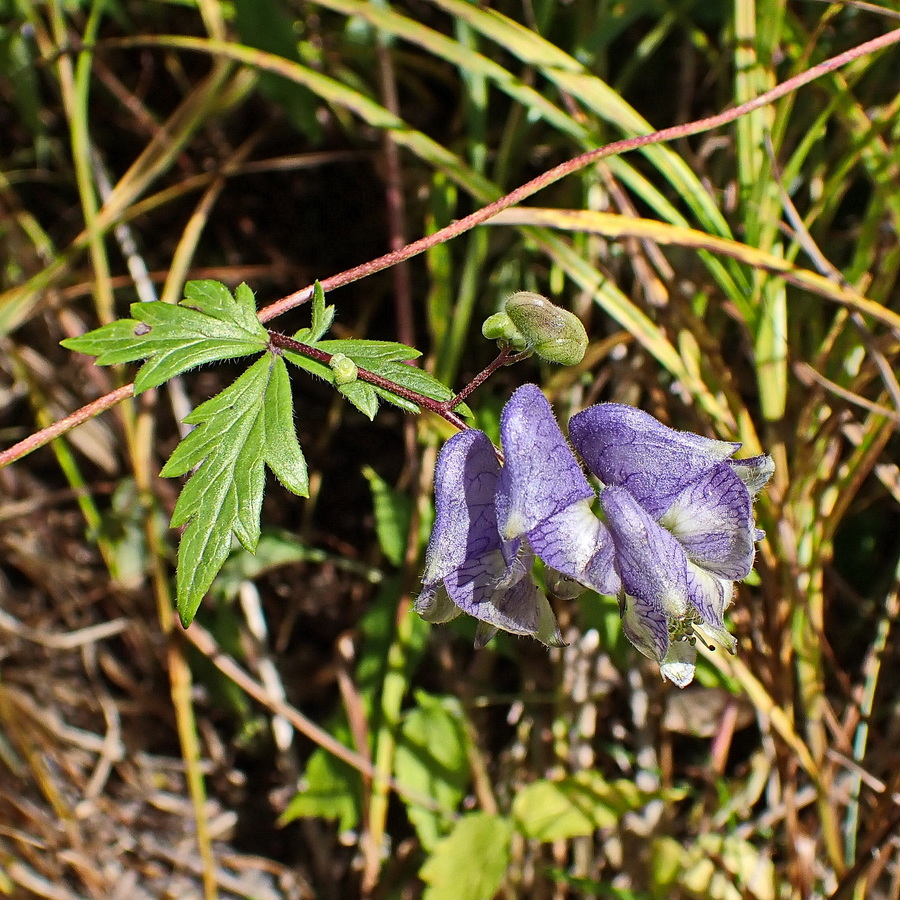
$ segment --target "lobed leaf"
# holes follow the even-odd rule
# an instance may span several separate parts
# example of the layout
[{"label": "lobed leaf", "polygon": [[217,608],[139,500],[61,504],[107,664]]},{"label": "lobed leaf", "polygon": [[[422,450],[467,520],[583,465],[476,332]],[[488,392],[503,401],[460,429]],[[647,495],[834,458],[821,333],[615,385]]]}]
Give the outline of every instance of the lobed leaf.
[{"label": "lobed leaf", "polygon": [[[416,367],[393,362],[385,362],[370,360],[368,365],[361,363],[364,367],[400,385],[423,395],[439,401],[450,400],[455,392],[426,371]],[[414,412],[419,412],[418,406],[386,390],[378,388],[378,392],[383,398],[396,405]],[[454,411],[469,418],[472,414],[467,404],[460,404]]]},{"label": "lobed leaf", "polygon": [[652,796],[640,790],[626,778],[608,783],[599,772],[584,771],[557,780],[540,780],[528,785],[518,792],[513,801],[513,815],[518,828],[526,837],[544,842],[549,842],[591,835],[596,829],[613,827],[626,812],[638,811]]},{"label": "lobed leaf", "polygon": [[287,489],[302,496],[308,496],[308,477],[305,461],[295,433],[289,383],[285,363],[279,355],[265,354],[224,391],[197,407],[184,421],[198,426],[180,443],[160,473],[165,477],[174,477],[196,469],[178,499],[170,523],[172,527],[186,526],[179,545],[177,573],[177,608],[184,626],[191,622],[202,599],[231,550],[233,534],[248,551],[254,551],[260,535],[260,514],[265,482],[264,468],[268,465]]},{"label": "lobed leaf", "polygon": [[427,809],[414,803],[407,803],[407,813],[425,850],[429,851],[448,830],[453,814],[464,798],[470,778],[467,754],[469,743],[459,702],[452,697],[435,697],[420,691],[416,693],[417,705],[404,715],[398,737],[394,763],[395,778],[404,788],[433,799],[440,810]]},{"label": "lobed leaf", "polygon": [[[309,757],[298,791],[279,818],[279,824],[283,826],[299,818],[318,818],[337,820],[339,831],[349,831],[357,827],[362,815],[361,805],[362,787],[359,773],[320,746]],[[352,745],[352,736],[346,723],[341,722],[335,730],[335,737],[345,745]]]},{"label": "lobed leaf", "polygon": [[[340,353],[348,357],[359,367],[370,371],[411,390],[440,401],[449,400],[455,392],[421,368],[403,364],[422,355],[419,350],[397,342],[356,339],[316,341],[315,348],[334,355]],[[374,418],[381,398],[411,413],[419,413],[419,405],[387,390],[359,380],[350,384],[337,386],[341,393],[368,418]],[[333,384],[335,376],[328,366],[294,351],[284,350],[284,357],[302,369]],[[471,411],[464,403],[456,409],[462,415],[471,417]],[[303,336],[310,329],[304,329],[293,336],[298,340],[304,340]]]},{"label": "lobed leaf", "polygon": [[175,376],[205,363],[251,355],[265,350],[269,335],[258,320],[252,291],[245,284],[239,285],[233,297],[224,285],[213,280],[189,282],[185,287],[185,298],[177,305],[157,301],[132,304],[132,318],[118,320],[81,336],[61,341],[65,348],[95,356],[98,365],[112,365],[147,359],[135,378],[135,394],[157,386]]},{"label": "lobed leaf", "polygon": [[354,381],[347,384],[336,385],[339,392],[347,399],[362,413],[372,421],[377,413],[379,403],[377,394],[372,385],[362,381]]},{"label": "lobed leaf", "polygon": [[315,281],[312,305],[312,318],[311,327],[301,329],[292,337],[301,342],[310,344],[318,342],[330,328],[334,318],[336,308],[332,305],[326,306],[324,292],[319,281]]},{"label": "lobed leaf", "polygon": [[391,564],[398,567],[402,564],[406,549],[410,524],[412,516],[412,504],[408,494],[394,489],[369,466],[365,466],[362,471],[369,484],[374,509],[376,534],[382,551]]},{"label": "lobed leaf", "polygon": [[421,356],[421,352],[411,347],[397,342],[376,340],[358,339],[343,339],[316,342],[315,347],[331,354],[342,353],[352,359],[359,365],[369,368],[371,363],[379,361],[390,362],[400,362],[417,358]]}]

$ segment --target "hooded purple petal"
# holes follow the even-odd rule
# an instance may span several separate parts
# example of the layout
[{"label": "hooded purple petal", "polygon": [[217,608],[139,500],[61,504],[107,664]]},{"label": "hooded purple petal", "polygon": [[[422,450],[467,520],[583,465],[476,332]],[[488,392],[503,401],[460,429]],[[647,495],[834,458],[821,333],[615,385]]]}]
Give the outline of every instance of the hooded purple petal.
[{"label": "hooded purple petal", "polygon": [[445,577],[443,583],[450,598],[456,606],[488,627],[480,627],[475,646],[484,646],[498,629],[515,634],[530,635],[551,646],[561,646],[563,642],[547,598],[530,577],[534,557],[526,546],[508,570],[501,553],[497,551],[467,562],[464,566]]},{"label": "hooded purple petal", "polygon": [[536,385],[524,385],[514,393],[504,408],[500,425],[504,462],[499,479],[496,502],[499,531],[507,541],[522,536],[575,502],[594,497],[594,493],[561,431],[549,403]]},{"label": "hooded purple petal", "polygon": [[499,550],[483,556],[477,557],[445,576],[444,585],[451,599],[463,612],[498,628],[517,634],[536,634],[539,625],[538,590],[530,576],[530,571],[516,573],[520,576],[513,582],[506,578],[505,563]]},{"label": "hooded purple petal", "polygon": [[644,411],[625,405],[608,403],[590,407],[571,418],[568,431],[573,444],[589,468],[604,484],[626,487],[632,495],[653,517],[659,519],[684,486],[734,454],[741,444],[723,442],[669,428]]},{"label": "hooded purple petal", "polygon": [[435,475],[436,518],[426,554],[426,562],[423,580],[426,586],[439,581],[471,559],[480,557],[500,548],[501,542],[497,528],[494,498],[500,466],[491,443],[483,432],[470,429],[456,435],[445,444],[438,458]]},{"label": "hooded purple petal", "polygon": [[600,500],[616,551],[616,564],[625,592],[661,611],[665,617],[672,619],[682,617],[688,610],[687,560],[684,552],[677,540],[651,518],[625,488],[608,486],[601,494]]},{"label": "hooded purple petal", "polygon": [[744,579],[751,569],[755,553],[755,532],[750,494],[741,478],[727,464],[720,464],[690,483],[679,493],[659,522],[678,539],[689,559],[714,574],[730,580]]},{"label": "hooded purple petal", "polygon": [[417,610],[429,621],[447,621],[453,617],[453,607],[480,620],[484,627],[479,632],[479,638],[486,641],[495,629],[534,636],[548,644],[560,643],[561,639],[548,601],[531,579],[533,556],[527,544],[520,541],[503,542],[498,531],[494,500],[500,468],[491,442],[483,432],[471,429],[451,437],[439,455],[435,476],[436,519],[427,550],[423,589],[416,603]]},{"label": "hooded purple petal", "polygon": [[601,593],[616,594],[620,583],[613,567],[613,545],[607,529],[589,509],[595,495],[557,424],[550,404],[536,385],[526,385],[516,391],[505,406],[501,420],[501,438],[505,462],[499,477],[496,502],[499,530],[507,541],[526,534],[532,548],[543,561],[560,572]]},{"label": "hooded purple petal", "polygon": [[592,511],[588,500],[579,500],[556,515],[540,523],[528,533],[528,539],[534,552],[548,565],[562,574],[599,593],[614,596],[618,594],[622,583],[614,567],[614,556],[615,550],[610,532]]}]

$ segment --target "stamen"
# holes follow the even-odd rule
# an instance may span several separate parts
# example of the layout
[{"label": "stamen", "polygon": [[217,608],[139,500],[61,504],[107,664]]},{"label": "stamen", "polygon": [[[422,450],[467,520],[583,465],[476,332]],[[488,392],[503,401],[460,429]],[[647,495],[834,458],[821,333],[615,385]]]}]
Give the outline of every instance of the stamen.
[{"label": "stamen", "polygon": [[693,647],[696,643],[698,635],[695,632],[695,626],[704,625],[703,619],[696,609],[689,609],[684,615],[677,618],[669,619],[668,624],[670,642],[686,641]]}]

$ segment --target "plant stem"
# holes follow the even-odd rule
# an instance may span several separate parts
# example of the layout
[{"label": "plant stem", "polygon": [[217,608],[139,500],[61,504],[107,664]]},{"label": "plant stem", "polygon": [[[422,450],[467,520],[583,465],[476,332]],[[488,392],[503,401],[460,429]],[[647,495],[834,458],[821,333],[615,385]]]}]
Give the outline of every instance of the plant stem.
[{"label": "plant stem", "polygon": [[[746,102],[710,117],[617,141],[582,154],[556,166],[497,200],[435,232],[407,246],[320,281],[325,292],[368,276],[421,253],[438,244],[458,236],[491,218],[503,210],[516,205],[560,179],[604,158],[634,150],[648,145],[676,140],[713,129],[736,120],[865,55],[885,48],[900,41],[900,29],[896,29],[854,47],[806,70]],[[264,323],[312,298],[314,286],[309,286],[284,297],[259,311],[259,318]]]},{"label": "plant stem", "polygon": [[[395,394],[445,419],[461,431],[469,428],[468,424],[457,414],[452,411],[455,398],[450,401],[439,401],[395,383],[369,370],[359,367],[357,375],[358,379]],[[292,351],[328,365],[332,359],[332,355],[313,346],[302,343],[280,333],[269,331],[269,339],[271,346]]]},{"label": "plant stem", "polygon": [[464,402],[467,397],[499,368],[519,361],[530,354],[521,353],[510,348],[504,348],[497,357],[457,394],[449,400],[441,404],[447,411],[451,411]]},{"label": "plant stem", "polygon": [[119,388],[88,404],[78,410],[31,435],[0,453],[0,469],[66,433],[76,427],[91,419],[125,399],[132,396],[135,390],[132,383]]}]

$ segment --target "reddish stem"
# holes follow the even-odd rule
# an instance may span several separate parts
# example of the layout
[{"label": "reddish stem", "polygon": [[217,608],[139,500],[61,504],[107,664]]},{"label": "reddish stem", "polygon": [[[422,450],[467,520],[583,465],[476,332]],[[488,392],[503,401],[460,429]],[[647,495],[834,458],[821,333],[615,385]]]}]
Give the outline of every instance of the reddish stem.
[{"label": "reddish stem", "polygon": [[[402,386],[366,369],[358,367],[357,376],[358,380],[374,385],[397,395],[444,418],[460,430],[465,430],[470,426],[448,406],[447,402],[438,401]],[[270,344],[275,347],[292,351],[328,365],[332,359],[332,355],[313,346],[304,344],[282,334],[269,331]]]},{"label": "reddish stem", "polygon": [[[485,207],[428,236],[378,258],[325,279],[320,283],[326,292],[394,265],[471,229],[565,176],[605,157],[703,132],[731,122],[752,111],[769,104],[804,85],[861,57],[900,42],[900,29],[895,29],[814,66],[744,104],[707,118],[612,143],[581,155],[552,169]],[[20,458],[133,394],[133,385],[127,385],[85,406],[63,419],[23,440],[0,454],[0,468]],[[408,399],[446,419],[462,430],[468,425],[438,401],[419,396],[370,372],[360,369],[359,378]],[[259,311],[260,321],[264,323],[312,298],[314,286],[309,286],[290,294]],[[330,355],[293,341],[287,348],[327,363]],[[271,334],[272,344],[278,347],[278,341],[292,341],[284,336]],[[458,398],[468,396],[469,388],[447,403],[459,403]]]},{"label": "reddish stem", "polygon": [[529,354],[515,351],[510,348],[502,349],[497,357],[454,397],[441,404],[448,411],[455,409],[478,387],[483,383],[500,367],[511,364],[527,357]]},{"label": "reddish stem", "polygon": [[[320,284],[326,292],[360,279],[408,259],[438,244],[458,236],[493,217],[501,211],[520,203],[540,190],[568,175],[604,158],[650,145],[679,139],[727,124],[792,92],[800,87],[865,55],[885,48],[900,41],[900,28],[863,43],[808,69],[746,103],[707,118],[614,142],[580,155],[553,168],[490,204],[407,246],[323,280]],[[260,311],[259,318],[264,323],[301,304],[310,301],[314,286],[309,286],[284,297]]]},{"label": "reddish stem", "polygon": [[0,468],[4,467],[64,434],[134,394],[134,384],[128,384],[116,389],[17,443],[0,454]]}]

